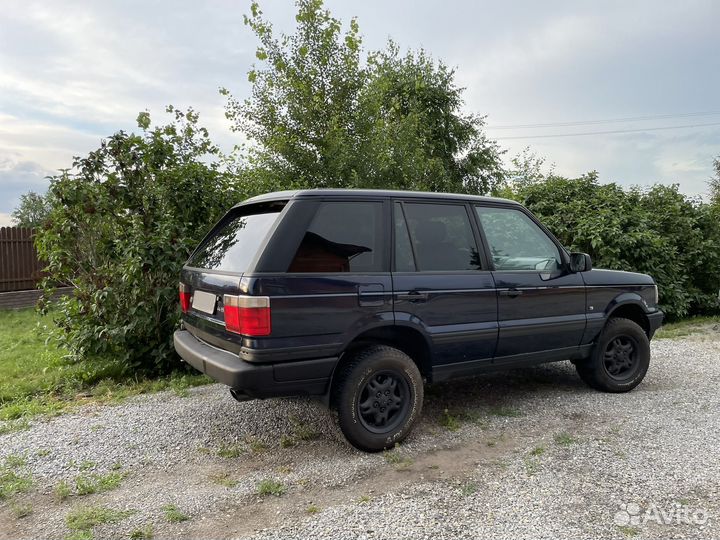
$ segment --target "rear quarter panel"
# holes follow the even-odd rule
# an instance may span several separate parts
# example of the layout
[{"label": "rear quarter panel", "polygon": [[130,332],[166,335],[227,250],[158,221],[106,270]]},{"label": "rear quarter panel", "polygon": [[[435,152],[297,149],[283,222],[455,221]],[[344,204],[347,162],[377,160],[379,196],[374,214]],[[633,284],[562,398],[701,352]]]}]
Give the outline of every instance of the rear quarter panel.
[{"label": "rear quarter panel", "polygon": [[[393,322],[391,277],[389,272],[370,274],[281,274],[244,277],[242,287],[250,295],[269,296],[272,316],[272,335],[266,338],[246,339],[245,345],[256,350],[259,359],[266,355],[269,361],[298,359],[339,355],[349,341],[362,331]],[[359,293],[361,288],[367,292]]]}]

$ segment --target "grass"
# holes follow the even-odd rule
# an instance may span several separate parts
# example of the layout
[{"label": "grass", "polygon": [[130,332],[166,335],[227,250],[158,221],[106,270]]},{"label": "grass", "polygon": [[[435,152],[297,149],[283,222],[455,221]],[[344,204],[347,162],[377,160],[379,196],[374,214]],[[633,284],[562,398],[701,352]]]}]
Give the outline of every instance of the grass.
[{"label": "grass", "polygon": [[0,423],[0,435],[28,428],[27,418],[38,415],[54,415],[78,404],[87,402],[116,403],[134,395],[170,389],[181,394],[191,387],[212,382],[205,375],[176,374],[154,379],[139,378],[128,372],[120,362],[112,359],[74,362],[68,360],[66,351],[59,348],[49,339],[50,331],[54,326],[52,315],[42,316],[33,309],[0,311],[0,421],[13,421]]},{"label": "grass", "polygon": [[169,504],[162,507],[162,509],[166,520],[171,523],[177,523],[186,521],[190,519],[189,516],[180,511],[177,506],[172,504]]},{"label": "grass", "polygon": [[22,504],[13,503],[11,506],[12,511],[14,516],[19,519],[29,516],[33,511],[32,505],[28,503]]},{"label": "grass", "polygon": [[469,481],[460,486],[460,490],[461,494],[465,496],[470,496],[478,491],[478,486],[475,482]]},{"label": "grass", "polygon": [[80,475],[76,477],[75,482],[76,494],[82,496],[111,490],[117,488],[126,476],[126,473],[115,471],[103,475],[98,474]]},{"label": "grass", "polygon": [[399,453],[396,446],[395,450],[387,451],[383,452],[384,460],[389,464],[394,466],[396,470],[402,471],[406,471],[410,469],[414,462],[412,458],[403,455]]},{"label": "grass", "polygon": [[66,480],[61,480],[55,487],[53,491],[55,496],[58,500],[63,501],[67,499],[72,493],[72,489]]},{"label": "grass", "polygon": [[554,437],[555,443],[560,446],[569,446],[574,444],[578,442],[578,439],[567,433],[560,433]]},{"label": "grass", "polygon": [[[291,415],[290,420],[293,426],[292,434],[282,434],[279,443],[281,448],[291,448],[303,441],[310,441],[319,437],[319,432],[310,425],[299,420],[295,417]],[[263,451],[267,448],[264,448],[260,451]]]},{"label": "grass", "polygon": [[310,504],[306,509],[306,513],[312,515],[316,514],[320,512],[320,507],[314,504]]},{"label": "grass", "polygon": [[640,532],[640,530],[636,527],[624,525],[620,526],[618,526],[618,528],[625,536],[632,537],[637,536]]},{"label": "grass", "polygon": [[268,448],[268,446],[260,440],[256,438],[251,437],[247,437],[246,442],[253,453],[260,453],[265,452]]},{"label": "grass", "polygon": [[228,472],[221,473],[209,475],[209,479],[214,483],[218,485],[230,488],[237,486],[238,482],[230,477]]},{"label": "grass", "polygon": [[290,436],[286,434],[283,434],[280,440],[280,444],[281,448],[289,448],[297,445],[297,442],[294,437]]},{"label": "grass", "polygon": [[704,326],[720,324],[720,317],[702,317],[692,317],[675,322],[665,324],[656,333],[655,338],[662,339],[676,339],[688,336],[703,330]]},{"label": "grass", "polygon": [[25,466],[27,462],[26,457],[14,454],[9,454],[5,459],[5,466],[11,468],[15,468]]},{"label": "grass", "polygon": [[[29,429],[29,422],[24,418],[18,420],[5,422],[2,424],[0,424],[0,435],[2,435],[24,430]],[[0,411],[2,407],[0,404]]]},{"label": "grass", "polygon": [[243,449],[237,445],[223,445],[218,448],[216,454],[218,457],[230,459],[239,457],[243,453]]},{"label": "grass", "polygon": [[2,466],[0,466],[0,501],[10,499],[18,494],[26,492],[32,487],[33,482],[31,474],[22,472],[17,470],[25,465],[25,459],[19,456],[10,455],[5,460]]},{"label": "grass", "polygon": [[373,499],[369,496],[367,495],[363,495],[358,498],[358,503],[363,504],[368,504]]},{"label": "grass", "polygon": [[532,476],[536,474],[540,466],[539,462],[537,458],[529,457],[524,459],[524,463],[526,472],[528,476]]},{"label": "grass", "polygon": [[262,496],[270,496],[270,495],[279,497],[285,493],[287,489],[283,483],[279,481],[271,479],[264,479],[258,483],[257,488],[257,493]]},{"label": "grass", "polygon": [[130,540],[151,540],[154,535],[154,530],[152,524],[148,524],[140,528],[135,528],[130,534]]},{"label": "grass", "polygon": [[539,446],[534,448],[534,449],[530,451],[530,455],[536,457],[542,456],[545,452],[545,447],[543,446]]},{"label": "grass", "polygon": [[103,524],[116,523],[121,521],[134,513],[134,510],[122,511],[103,506],[94,506],[77,508],[70,512],[66,517],[66,523],[69,529],[75,534],[69,538],[92,538],[92,527]]},{"label": "grass", "polygon": [[458,417],[450,414],[448,409],[445,409],[440,421],[441,425],[449,431],[453,432],[458,431],[461,427],[461,422]]},{"label": "grass", "polygon": [[301,421],[294,417],[291,417],[290,420],[293,425],[293,435],[296,440],[301,441],[308,441],[313,440],[319,437],[319,432],[310,425]]}]

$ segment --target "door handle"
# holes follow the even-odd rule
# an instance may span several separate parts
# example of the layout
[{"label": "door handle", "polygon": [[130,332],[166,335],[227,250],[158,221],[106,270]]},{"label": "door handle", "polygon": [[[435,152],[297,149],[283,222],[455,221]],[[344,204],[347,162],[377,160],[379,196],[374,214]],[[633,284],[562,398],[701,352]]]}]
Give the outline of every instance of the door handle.
[{"label": "door handle", "polygon": [[498,291],[498,294],[502,296],[506,296],[512,298],[516,297],[523,294],[523,291],[518,289],[512,288],[511,289],[503,290]]},{"label": "door handle", "polygon": [[406,300],[412,302],[423,302],[428,300],[429,296],[428,292],[415,291],[411,291],[407,293],[400,293],[396,295],[396,299],[401,300]]}]

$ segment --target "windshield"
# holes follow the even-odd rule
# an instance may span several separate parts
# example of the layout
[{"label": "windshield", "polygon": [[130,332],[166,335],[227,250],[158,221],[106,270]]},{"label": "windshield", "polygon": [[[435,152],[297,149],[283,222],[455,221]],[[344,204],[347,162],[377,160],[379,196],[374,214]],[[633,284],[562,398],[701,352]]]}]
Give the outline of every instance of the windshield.
[{"label": "windshield", "polygon": [[230,211],[190,257],[186,266],[208,269],[242,273],[246,271],[279,215],[286,202],[275,202],[236,208]]}]

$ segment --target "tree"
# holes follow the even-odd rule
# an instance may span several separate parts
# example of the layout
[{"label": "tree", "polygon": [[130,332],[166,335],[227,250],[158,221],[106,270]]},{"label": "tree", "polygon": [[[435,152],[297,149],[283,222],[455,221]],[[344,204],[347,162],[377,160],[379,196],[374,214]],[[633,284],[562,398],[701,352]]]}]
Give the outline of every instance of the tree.
[{"label": "tree", "polygon": [[262,189],[316,187],[390,187],[444,191],[487,192],[501,175],[500,150],[484,136],[482,117],[461,114],[462,90],[454,84],[454,72],[441,63],[437,64],[422,51],[402,56],[392,41],[384,51],[364,55],[357,21],[353,19],[343,34],[342,24],[323,8],[321,0],[298,0],[297,29],[294,34],[275,36],[270,22],[264,19],[257,3],[253,3],[245,21],[261,42],[255,54],[260,63],[247,74],[252,87],[251,97],[243,101],[233,98],[227,89],[221,90],[228,98],[226,114],[250,141],[246,154],[248,165],[244,172]]},{"label": "tree", "polygon": [[120,360],[126,367],[157,372],[166,371],[177,365],[172,345],[172,334],[179,320],[177,297],[178,276],[186,258],[215,221],[233,204],[244,197],[234,180],[220,169],[218,150],[210,141],[207,131],[198,125],[198,116],[193,110],[184,112],[168,107],[175,120],[164,126],[152,127],[148,112],[137,116],[141,134],[116,132],[85,157],[75,159],[72,169],[52,177],[50,187],[53,203],[49,217],[36,242],[40,256],[48,263],[46,286],[49,290],[55,282],[74,285],[74,294],[61,300],[54,310],[60,339],[76,358],[112,357]]},{"label": "tree", "polygon": [[713,161],[713,165],[715,170],[715,175],[709,180],[711,203],[720,208],[720,158],[718,158]]},{"label": "tree", "polygon": [[398,46],[391,41],[385,50],[369,55],[369,81],[362,93],[363,110],[368,111],[366,118],[372,119],[372,124],[367,126],[370,154],[366,158],[375,168],[368,177],[374,188],[391,186],[395,188],[485,194],[500,181],[503,175],[500,157],[502,153],[494,142],[487,139],[483,131],[484,119],[476,115],[462,113],[462,90],[454,82],[454,71],[441,62],[436,62],[422,50],[401,55]]},{"label": "tree", "polygon": [[51,202],[47,196],[32,191],[21,195],[19,205],[11,214],[12,219],[17,226],[24,227],[33,228],[41,226],[46,220],[51,208]]}]

